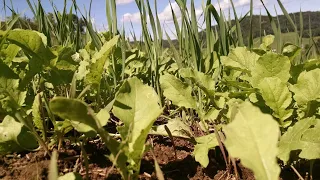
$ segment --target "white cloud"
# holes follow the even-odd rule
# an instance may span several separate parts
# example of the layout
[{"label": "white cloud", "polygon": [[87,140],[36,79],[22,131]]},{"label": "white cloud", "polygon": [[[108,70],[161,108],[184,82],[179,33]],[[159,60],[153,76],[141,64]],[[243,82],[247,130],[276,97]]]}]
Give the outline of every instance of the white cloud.
[{"label": "white cloud", "polygon": [[137,13],[127,13],[123,15],[122,20],[124,22],[130,22],[130,21],[134,23],[139,23],[140,21],[140,12],[135,12]]},{"label": "white cloud", "polygon": [[[170,4],[168,4],[164,9],[162,12],[158,13],[158,15],[160,22],[173,22],[173,19]],[[130,22],[130,21],[134,23],[140,23],[140,13],[138,12],[134,13],[127,13],[123,15],[122,20],[124,22]],[[181,16],[180,8],[176,2],[172,3],[171,3],[173,11],[174,11],[177,17],[178,18],[182,17]]]},{"label": "white cloud", "polygon": [[175,2],[171,3],[171,7],[169,3],[162,12],[158,14],[159,20],[162,22],[166,22],[168,23],[173,22],[173,18],[171,8],[172,5],[172,10],[173,10],[175,14],[178,19],[181,17],[181,12],[179,7],[177,3]]},{"label": "white cloud", "polygon": [[[161,11],[158,14],[159,19],[161,24],[166,24],[164,27],[170,32],[171,31],[166,28],[171,27],[172,27],[173,20],[172,11],[173,10],[178,20],[179,23],[182,17],[182,14],[178,5],[175,1],[171,5],[168,3],[166,7]],[[124,14],[122,18],[122,22],[126,23],[131,21],[133,23],[140,23],[141,21],[140,12],[135,12],[137,13],[128,13]],[[206,25],[202,23],[204,20],[202,15],[203,13],[203,7],[201,6],[195,8],[195,12],[198,20],[199,30],[201,30]],[[230,0],[221,0],[220,3],[220,8],[224,11],[232,7],[231,6]],[[250,0],[235,0],[234,2],[235,8],[238,8],[242,6],[246,6],[246,5],[250,4]],[[218,9],[219,8],[219,4],[217,3],[213,5]],[[191,8],[189,3],[188,8],[189,14]],[[173,36],[170,33],[169,34],[169,36]],[[147,20],[149,19],[148,17]],[[171,9],[172,6],[172,10]]]},{"label": "white cloud", "polygon": [[[220,2],[220,7],[222,10],[226,10],[227,9],[232,8],[231,4],[229,0],[222,0],[224,1]],[[250,4],[250,0],[239,0],[234,3],[235,8],[239,7],[240,6],[244,6]],[[219,3],[217,3],[213,6],[218,7],[219,7]]]},{"label": "white cloud", "polygon": [[116,2],[118,5],[123,4],[128,4],[134,1],[135,0],[116,0]]},{"label": "white cloud", "polygon": [[[178,5],[176,2],[172,2],[174,3],[169,4],[159,13],[158,14],[159,19],[161,23],[173,23],[173,21],[172,10],[173,10],[178,20],[180,19],[182,14]],[[138,12],[136,13],[127,13],[123,15],[122,20],[124,22],[129,22],[131,21],[135,23],[140,23],[140,13]],[[201,7],[195,9],[196,13],[196,16],[199,17],[203,12],[202,8]],[[172,5],[172,9],[171,11],[171,7]],[[189,7],[188,9],[190,9]]]}]

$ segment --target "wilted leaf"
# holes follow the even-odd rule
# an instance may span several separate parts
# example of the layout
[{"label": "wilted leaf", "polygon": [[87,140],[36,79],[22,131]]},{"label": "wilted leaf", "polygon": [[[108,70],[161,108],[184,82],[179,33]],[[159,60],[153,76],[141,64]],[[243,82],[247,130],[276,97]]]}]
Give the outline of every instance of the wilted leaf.
[{"label": "wilted leaf", "polygon": [[165,131],[165,126],[167,126],[170,131],[173,137],[179,137],[188,138],[192,133],[191,129],[190,131],[190,126],[189,126],[182,122],[179,118],[176,118],[174,119],[169,120],[167,124],[161,125],[160,125],[156,127],[151,130],[150,134],[154,134],[168,136],[168,134],[166,130]]}]

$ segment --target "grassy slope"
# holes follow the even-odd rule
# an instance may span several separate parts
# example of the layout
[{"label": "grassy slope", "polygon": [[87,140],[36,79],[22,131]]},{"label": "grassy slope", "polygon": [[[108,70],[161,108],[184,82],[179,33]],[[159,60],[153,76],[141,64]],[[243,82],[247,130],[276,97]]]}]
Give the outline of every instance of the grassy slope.
[{"label": "grassy slope", "polygon": [[[294,45],[295,38],[295,34],[294,32],[291,32],[287,33],[282,33],[282,40],[283,44],[288,43],[293,43]],[[302,43],[303,45],[310,44],[311,44],[311,43],[309,38],[302,38]],[[260,43],[260,38],[255,38],[254,41],[254,45],[255,47],[259,47]],[[276,41],[270,46],[275,49],[277,46]],[[313,38],[316,42],[319,38],[320,40],[320,36],[318,36]]]}]

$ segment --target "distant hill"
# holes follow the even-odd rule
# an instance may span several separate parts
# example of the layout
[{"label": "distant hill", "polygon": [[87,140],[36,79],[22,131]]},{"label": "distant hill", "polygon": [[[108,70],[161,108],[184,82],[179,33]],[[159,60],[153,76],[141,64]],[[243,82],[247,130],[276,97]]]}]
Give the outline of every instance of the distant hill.
[{"label": "distant hill", "polygon": [[[313,37],[320,36],[320,13],[319,11],[315,12],[305,11],[307,12],[302,12],[303,22],[303,38],[309,38],[309,17],[311,26],[310,27],[312,31],[312,35]],[[281,30],[281,32],[285,34],[286,33],[294,32],[293,28],[287,19],[284,15],[280,15],[273,18],[277,23],[277,19],[279,19]],[[248,16],[244,19],[243,19],[240,25],[241,27],[244,40],[245,44],[246,42],[247,44],[250,31],[249,32],[250,26],[250,16]],[[272,28],[268,17],[269,16],[263,15],[261,17],[261,21],[262,37],[264,34],[273,34]],[[253,35],[253,39],[260,37],[260,22],[259,24],[260,15],[253,15],[252,23]],[[298,31],[300,31],[300,12],[296,12],[298,13],[291,13],[290,15],[297,27]],[[206,34],[205,30],[201,32],[199,32],[201,37],[205,40]],[[165,47],[169,47],[169,43],[167,41],[163,41]],[[233,19],[230,23],[234,26],[235,22]],[[176,46],[178,44],[176,40],[173,40],[173,42]],[[217,28],[217,26],[213,26],[212,28]]]},{"label": "distant hill", "polygon": [[[310,17],[311,28],[313,37],[316,36],[320,36],[320,12],[313,12],[307,11],[309,12],[302,12],[303,22],[303,37],[305,38],[309,38],[309,19]],[[278,15],[280,16],[274,17],[275,22],[279,21],[276,19],[279,19],[281,31],[283,33],[294,32],[294,29],[289,22],[287,18],[283,15]],[[265,31],[266,34],[273,34],[273,33],[270,22],[268,16],[261,16],[261,28],[263,33]],[[253,18],[252,28],[253,30],[253,38],[261,37],[260,36],[260,23],[259,21],[260,15],[254,15]],[[240,25],[242,30],[243,36],[244,39],[247,40],[249,36],[250,22],[250,18],[249,16],[243,20]],[[299,32],[300,32],[300,12],[296,13],[289,14],[295,23]],[[231,24],[235,24],[234,20]]]}]

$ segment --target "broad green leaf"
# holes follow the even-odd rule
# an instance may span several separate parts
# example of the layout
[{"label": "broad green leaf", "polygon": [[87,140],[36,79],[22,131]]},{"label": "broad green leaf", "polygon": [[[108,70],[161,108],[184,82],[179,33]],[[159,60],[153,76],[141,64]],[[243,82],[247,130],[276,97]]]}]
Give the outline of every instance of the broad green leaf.
[{"label": "broad green leaf", "polygon": [[193,83],[203,90],[206,94],[210,96],[214,96],[215,86],[215,82],[213,78],[201,72],[194,70],[193,70],[190,68],[184,68],[180,70],[180,74],[182,77],[186,79],[190,79],[192,82]]},{"label": "broad green leaf", "polygon": [[217,118],[218,117],[221,110],[215,109],[216,108],[212,108],[207,111],[209,112],[207,112],[203,115],[203,119],[206,120],[210,120],[208,121],[214,122]]},{"label": "broad green leaf", "polygon": [[169,120],[167,124],[157,126],[157,127],[152,128],[152,131],[151,129],[150,134],[152,134],[168,136],[168,134],[165,128],[166,125],[170,131],[172,135],[172,136],[176,137],[189,138],[189,137],[192,133],[190,126],[187,125],[178,118],[173,119]]},{"label": "broad green leaf", "polygon": [[292,115],[293,111],[292,109],[290,110],[286,110],[291,103],[292,101],[292,95],[287,86],[286,83],[282,82],[278,77],[270,77],[268,78],[264,78],[260,83],[258,86],[259,89],[263,98],[268,106],[274,111],[274,116],[280,119],[281,123]]},{"label": "broad green leaf", "polygon": [[74,53],[75,53],[73,48],[69,46],[65,46],[67,47],[58,47],[56,48],[57,54],[57,58],[56,58],[53,60],[51,62],[52,65],[59,70],[71,71],[74,72],[77,68],[78,63],[74,61],[72,57]]},{"label": "broad green leaf", "polygon": [[225,127],[224,129],[226,136],[225,146],[232,157],[240,158],[242,164],[253,171],[256,179],[263,180],[274,180],[279,178],[280,172],[280,168],[278,164],[276,159],[278,152],[277,144],[280,131],[278,124],[273,118],[273,117],[267,114],[263,114],[260,109],[254,106],[249,102],[245,102],[239,105],[235,109],[235,114],[232,119],[232,122]]},{"label": "broad green leaf", "polygon": [[64,175],[59,177],[57,180],[82,180],[82,176],[78,173],[74,172],[70,172]]},{"label": "broad green leaf", "polygon": [[110,117],[109,111],[106,109],[101,109],[96,115],[100,122],[101,126],[103,126],[107,125],[108,122]]},{"label": "broad green leaf", "polygon": [[312,128],[306,130],[303,134],[301,141],[308,142],[308,147],[303,149],[299,156],[304,159],[312,160],[313,159],[320,159],[320,135],[319,137],[320,131],[320,121],[318,118],[317,120],[317,124]]},{"label": "broad green leaf", "polygon": [[140,166],[140,162],[145,149],[145,141],[150,130],[154,122],[163,111],[159,104],[160,100],[153,88],[143,84],[138,78],[133,78],[126,80],[120,88],[116,96],[112,112],[118,118],[125,124],[119,128],[121,136],[124,141],[127,140],[128,144],[128,154],[130,161],[130,166],[135,172],[139,172]]},{"label": "broad green leaf", "polygon": [[[61,117],[62,117],[71,121],[70,122],[75,129],[80,132],[85,134],[90,137],[97,135],[95,134],[98,128],[106,125],[108,120],[110,116],[109,113],[102,110],[97,114],[97,119],[93,118],[90,114],[88,114],[89,109],[88,108],[82,101],[73,99],[61,98],[55,98],[54,100],[50,102],[50,107],[55,109],[50,109],[54,112]],[[65,107],[60,104],[63,102],[69,107]],[[63,108],[64,110],[60,109],[58,108]]]},{"label": "broad green leaf", "polygon": [[[30,30],[14,29],[15,30],[11,30],[6,38],[8,40],[12,43],[15,44],[20,47],[28,53],[33,56],[36,56],[38,60],[43,60],[48,58],[50,57],[45,55],[53,55],[46,46],[47,46],[46,42],[44,41],[43,40],[43,36],[39,33],[35,31]],[[2,35],[0,32],[0,36]]]},{"label": "broad green leaf", "polygon": [[20,92],[18,89],[19,84],[19,80],[17,79],[7,79],[3,77],[0,76],[0,104],[3,110],[4,110],[8,113],[12,113],[17,110],[24,104],[27,92]]},{"label": "broad green leaf", "polygon": [[196,100],[192,97],[191,92],[192,94],[192,89],[188,84],[184,83],[180,80],[174,76],[169,74],[167,74],[160,77],[160,81],[161,87],[162,88],[164,92],[163,91],[164,96],[171,100],[173,104],[181,107],[197,109]]},{"label": "broad green leaf", "polygon": [[3,56],[3,62],[8,65],[10,65],[12,61],[16,56],[21,49],[20,47],[14,44],[9,44],[7,48],[5,49],[1,49],[0,53],[0,57]]},{"label": "broad green leaf", "polygon": [[219,144],[216,138],[215,134],[210,134],[208,135],[195,138],[197,144],[196,144],[194,148],[193,155],[195,156],[195,160],[200,163],[203,167],[207,167],[209,163],[209,159],[208,154],[209,150],[219,145]]},{"label": "broad green leaf", "polygon": [[[69,120],[69,121],[73,128],[77,131],[84,134],[86,136],[92,138],[94,138],[97,134],[96,130],[90,126],[82,122],[71,120]],[[64,120],[67,121],[68,121],[68,120]]]},{"label": "broad green leaf", "polygon": [[255,54],[254,52],[250,52],[246,47],[238,47],[236,48],[231,50],[231,51],[228,56],[223,56],[221,57],[221,61],[224,66],[232,67],[232,68],[248,72],[252,71],[252,69],[255,65],[257,60],[259,59],[259,55]]},{"label": "broad green leaf", "polygon": [[64,120],[66,121],[56,121],[55,125],[55,129],[56,133],[57,131],[61,133],[62,132],[65,134],[69,132],[74,129],[74,128],[71,123],[72,122],[68,121]]},{"label": "broad green leaf", "polygon": [[37,127],[41,132],[43,137],[45,133],[45,131],[43,121],[41,117],[40,106],[41,94],[37,94],[34,99],[33,103],[32,108],[33,121],[36,128]]},{"label": "broad green leaf", "polygon": [[50,108],[52,112],[56,115],[60,116],[61,118],[79,122],[84,124],[95,130],[100,136],[106,145],[107,148],[111,151],[110,160],[115,160],[115,157],[118,157],[115,163],[121,170],[122,175],[124,179],[127,179],[128,173],[126,165],[127,159],[123,152],[119,152],[120,150],[120,143],[114,139],[110,137],[108,133],[103,129],[101,121],[97,118],[95,116],[93,111],[88,105],[81,101],[77,99],[71,99],[60,97],[56,97],[50,101]]},{"label": "broad green leaf", "polygon": [[0,77],[4,77],[8,79],[19,79],[19,76],[16,74],[15,73],[9,66],[0,61]]},{"label": "broad green leaf", "polygon": [[300,74],[298,78],[297,84],[291,86],[290,90],[295,93],[294,98],[298,105],[302,105],[306,104],[310,101],[316,100],[316,99],[320,98],[320,83],[319,85],[320,79],[320,69],[315,69],[307,72],[305,71]]},{"label": "broad green leaf", "polygon": [[289,57],[289,58],[291,61],[300,54],[301,50],[301,48],[295,45],[288,43],[289,44],[285,44],[282,51],[282,54],[288,57]]},{"label": "broad green leaf", "polygon": [[299,68],[303,69],[301,71],[305,70],[308,71],[318,68],[320,68],[320,59],[308,59],[310,60],[305,60],[305,62],[301,65],[303,66]]},{"label": "broad green leaf", "polygon": [[92,84],[98,86],[100,85],[100,81],[101,81],[105,65],[105,64],[108,60],[108,57],[115,46],[118,42],[119,36],[115,36],[109,41],[105,43],[102,47],[100,51],[95,54],[94,55],[92,59],[92,63],[90,68],[90,72],[86,75],[85,82],[86,85]]},{"label": "broad green leaf", "polygon": [[251,83],[253,87],[257,87],[261,81],[265,78],[270,77],[278,77],[281,81],[285,83],[289,80],[290,76],[290,71],[291,63],[288,57],[270,52],[268,52],[259,58],[256,64],[251,73],[252,77],[251,79]]},{"label": "broad green leaf", "polygon": [[[50,64],[50,60],[54,59],[56,57],[52,52],[47,46],[46,43],[46,39],[43,34],[39,33],[35,31],[30,30],[14,29],[16,30],[11,30],[6,38],[7,40],[16,45],[22,48],[27,54],[31,55],[31,59],[29,61],[29,69],[23,80],[20,85],[21,87],[25,87],[28,82],[33,78],[33,76],[42,71],[43,67],[43,66],[47,66]],[[1,31],[0,33],[0,37],[2,35]]]},{"label": "broad green leaf", "polygon": [[22,124],[18,122],[17,122],[10,116],[6,116],[3,121],[0,125],[0,154],[7,154],[15,152],[20,152],[26,150],[32,150],[38,147],[38,145],[34,135],[30,133],[26,127]]},{"label": "broad green leaf", "polygon": [[269,50],[270,44],[271,46],[274,41],[275,37],[274,35],[268,35],[264,37],[263,36],[263,40],[261,46],[260,44],[260,48],[264,50],[265,51]]},{"label": "broad green leaf", "polygon": [[289,128],[285,134],[281,136],[279,144],[279,152],[278,157],[285,163],[287,163],[290,157],[290,152],[296,150],[301,150],[301,153],[299,155],[300,158],[309,159],[309,160],[314,159],[319,159],[320,157],[320,141],[319,137],[320,129],[320,120],[313,117],[309,118],[308,118],[300,120],[292,127]]},{"label": "broad green leaf", "polygon": [[90,115],[90,112],[93,113],[93,110],[86,105],[86,104],[79,100],[75,99],[71,99],[59,97],[57,97],[50,101],[50,108],[53,113],[59,116],[64,119],[67,119],[76,121],[87,125],[96,130],[102,126]]}]

